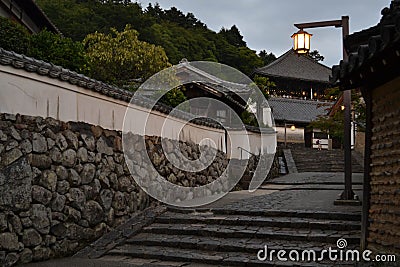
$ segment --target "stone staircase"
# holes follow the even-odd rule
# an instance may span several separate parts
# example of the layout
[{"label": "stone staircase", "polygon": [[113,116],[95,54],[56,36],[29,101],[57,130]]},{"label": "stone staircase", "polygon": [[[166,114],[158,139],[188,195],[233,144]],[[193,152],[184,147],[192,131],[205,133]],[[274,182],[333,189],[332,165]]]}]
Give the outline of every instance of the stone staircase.
[{"label": "stone staircase", "polygon": [[338,239],[345,238],[348,244],[347,249],[356,249],[359,243],[360,229],[360,214],[348,212],[334,212],[287,210],[238,210],[222,208],[206,209],[182,209],[168,208],[167,211],[157,216],[153,222],[145,227],[137,234],[128,237],[101,257],[110,262],[115,261],[128,263],[132,266],[332,266],[332,262],[283,262],[277,261],[276,252],[272,261],[261,261],[257,259],[257,253],[267,245],[268,251],[284,249],[287,253],[293,250],[300,252],[312,249],[318,254],[322,249],[330,247],[336,249],[336,243]]},{"label": "stone staircase", "polygon": [[[308,148],[304,147],[304,144],[293,144],[288,148],[290,148],[293,158],[297,168],[298,172],[344,172],[344,150],[337,149],[333,150],[320,150]],[[352,151],[352,173],[362,173],[364,169],[359,162],[363,160],[356,152]]]}]

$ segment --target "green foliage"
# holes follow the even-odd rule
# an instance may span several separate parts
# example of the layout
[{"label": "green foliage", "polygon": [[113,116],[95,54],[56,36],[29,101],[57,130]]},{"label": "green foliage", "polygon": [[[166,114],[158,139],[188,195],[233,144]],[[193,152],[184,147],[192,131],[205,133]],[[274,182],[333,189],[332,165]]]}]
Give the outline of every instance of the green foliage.
[{"label": "green foliage", "polygon": [[28,30],[21,25],[11,20],[6,18],[0,17],[0,47],[6,50],[13,51],[22,54],[26,54],[27,50],[29,46],[29,40],[30,38]]},{"label": "green foliage", "polygon": [[324,60],[324,56],[320,55],[320,54],[318,50],[314,50],[310,52],[309,51],[308,56],[317,62],[322,62]]},{"label": "green foliage", "polygon": [[234,62],[235,62],[235,66],[244,73],[248,75],[252,74],[255,69],[263,66],[263,61],[257,56],[256,51],[250,50],[249,48],[243,47],[239,47],[238,50],[239,53],[238,56]]},{"label": "green foliage", "polygon": [[109,33],[111,27],[121,31],[124,29],[126,24],[135,25],[136,28],[141,28],[149,21],[141,15],[143,14],[141,6],[137,3],[131,3],[131,1],[111,1],[89,0],[37,0],[38,5],[40,6],[64,35],[70,37],[76,41],[81,41],[85,38],[87,34],[96,32]]},{"label": "green foliage", "polygon": [[86,48],[88,60],[90,77],[121,86],[137,79],[145,80],[154,74],[169,66],[168,59],[162,47],[157,46],[138,40],[138,32],[127,25],[123,32],[118,32],[115,28],[110,29],[111,33],[107,34],[97,32],[89,35],[85,38],[83,42]]},{"label": "green foliage", "polygon": [[319,129],[323,132],[329,134],[333,137],[338,138],[343,144],[344,132],[344,113],[342,110],[338,110],[333,116],[321,116],[316,120],[311,122],[309,127],[311,127],[315,129]]},{"label": "green foliage", "polygon": [[352,98],[352,102],[354,113],[354,118],[357,125],[357,130],[360,131],[365,131],[366,123],[366,105],[364,100],[361,95],[361,92],[357,91],[353,91]]},{"label": "green foliage", "polygon": [[[338,138],[343,144],[344,136],[344,112],[341,108],[332,112],[331,111],[331,115],[321,116],[314,121],[310,123],[310,127],[317,129],[320,129],[323,133],[328,133],[332,136]],[[366,115],[365,103],[362,97],[360,92],[356,90],[352,90],[352,112],[354,112],[354,118],[357,125],[358,131],[364,131]],[[338,87],[326,89],[325,93],[327,99],[339,99],[342,93]]]},{"label": "green foliage", "polygon": [[254,82],[263,94],[266,99],[268,99],[270,90],[275,88],[276,86],[277,85],[273,82],[269,80],[269,78],[257,75],[255,75],[253,79]]},{"label": "green foliage", "polygon": [[256,53],[247,47],[237,27],[233,25],[230,30],[222,29],[220,33],[216,33],[208,28],[191,13],[185,14],[174,7],[164,11],[158,4],[153,5],[149,4],[144,10],[138,3],[131,1],[105,0],[37,0],[38,3],[57,26],[65,35],[77,41],[82,41],[86,35],[96,31],[106,34],[112,33],[109,28],[114,28],[119,31],[123,31],[126,24],[130,24],[139,31],[138,38],[143,41],[163,47],[171,63],[176,64],[184,58],[190,61],[213,61],[223,63],[238,69],[248,75],[252,73],[254,69],[262,66],[264,62]]},{"label": "green foliage", "polygon": [[335,88],[330,88],[326,89],[324,93],[325,93],[325,100],[337,100],[339,96],[341,93],[340,89],[338,88],[340,87],[333,87]]},{"label": "green foliage", "polygon": [[243,123],[243,124],[256,127],[259,127],[258,122],[255,115],[251,112],[247,110],[244,110],[240,116]]},{"label": "green foliage", "polygon": [[[165,94],[163,96],[159,101],[169,106],[174,108],[183,103],[187,100],[187,99],[183,92],[184,88],[175,88],[169,91]],[[182,108],[185,109],[185,107]],[[181,110],[183,109],[181,108],[180,108]]]},{"label": "green foliage", "polygon": [[267,51],[265,50],[261,50],[263,51],[260,51],[258,55],[263,61],[265,66],[268,65],[277,59],[275,55],[271,52],[272,53],[267,53]]},{"label": "green foliage", "polygon": [[86,59],[82,43],[73,41],[71,38],[65,38],[57,34],[55,34],[45,30],[44,30],[39,33],[31,36],[30,45],[28,51],[28,55],[32,57],[64,67],[74,71],[81,72],[85,72]]},{"label": "green foliage", "polygon": [[219,35],[223,36],[228,42],[230,44],[237,47],[246,47],[247,45],[245,41],[244,42],[243,37],[240,32],[236,25],[233,25],[229,30],[224,28],[221,29],[219,33]]},{"label": "green foliage", "polygon": [[86,63],[83,46],[80,42],[76,42],[69,38],[63,38],[62,36],[49,32],[45,30],[38,33],[30,35],[28,31],[23,26],[5,18],[0,18],[0,34],[2,37],[0,40],[0,47],[9,50],[26,55],[70,69],[74,71],[81,72],[85,71],[84,67]]}]

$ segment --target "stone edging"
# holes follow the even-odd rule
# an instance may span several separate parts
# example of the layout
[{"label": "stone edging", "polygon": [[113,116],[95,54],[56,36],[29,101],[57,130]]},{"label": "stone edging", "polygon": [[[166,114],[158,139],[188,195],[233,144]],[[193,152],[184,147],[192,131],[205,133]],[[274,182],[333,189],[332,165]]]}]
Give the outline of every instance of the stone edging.
[{"label": "stone edging", "polygon": [[153,223],[156,217],[161,214],[168,210],[165,206],[159,206],[157,207],[152,207],[148,208],[134,216],[125,223],[112,230],[112,231],[104,235],[93,243],[76,253],[73,257],[78,258],[89,258],[91,259],[100,257],[128,238],[136,234],[144,227]]}]

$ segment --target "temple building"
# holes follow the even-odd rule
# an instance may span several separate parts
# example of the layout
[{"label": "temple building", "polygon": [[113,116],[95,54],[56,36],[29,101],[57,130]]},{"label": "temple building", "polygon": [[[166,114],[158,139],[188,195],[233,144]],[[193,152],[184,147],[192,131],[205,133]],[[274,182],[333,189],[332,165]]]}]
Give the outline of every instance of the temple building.
[{"label": "temple building", "polygon": [[317,99],[324,97],[325,90],[332,87],[329,82],[329,78],[331,74],[331,69],[328,67],[316,61],[308,56],[295,54],[295,50],[291,49],[285,53],[268,65],[255,70],[254,74],[265,77],[276,84],[276,88],[269,92],[271,96],[285,97],[288,98]]}]

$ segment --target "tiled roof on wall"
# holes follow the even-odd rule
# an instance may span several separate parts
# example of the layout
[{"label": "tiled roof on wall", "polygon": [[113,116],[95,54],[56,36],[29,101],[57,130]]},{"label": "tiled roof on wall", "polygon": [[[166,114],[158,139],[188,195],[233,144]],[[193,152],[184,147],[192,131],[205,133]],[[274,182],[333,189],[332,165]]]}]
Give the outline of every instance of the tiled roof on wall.
[{"label": "tiled roof on wall", "polygon": [[[33,72],[43,76],[69,83],[101,94],[119,100],[130,103],[134,93],[90,78],[82,74],[77,73],[53,64],[12,52],[0,48],[0,65],[6,65],[18,69],[22,69],[29,72]],[[213,128],[224,129],[220,124],[209,118],[202,118],[192,119],[193,115],[182,111],[176,110],[173,116],[195,123],[195,124]],[[158,102],[154,108],[148,98],[141,96],[135,96],[134,104],[147,108],[152,108],[157,111],[168,115],[172,109],[171,107]],[[259,132],[259,129],[254,127],[246,126],[246,129],[253,132]]]}]

